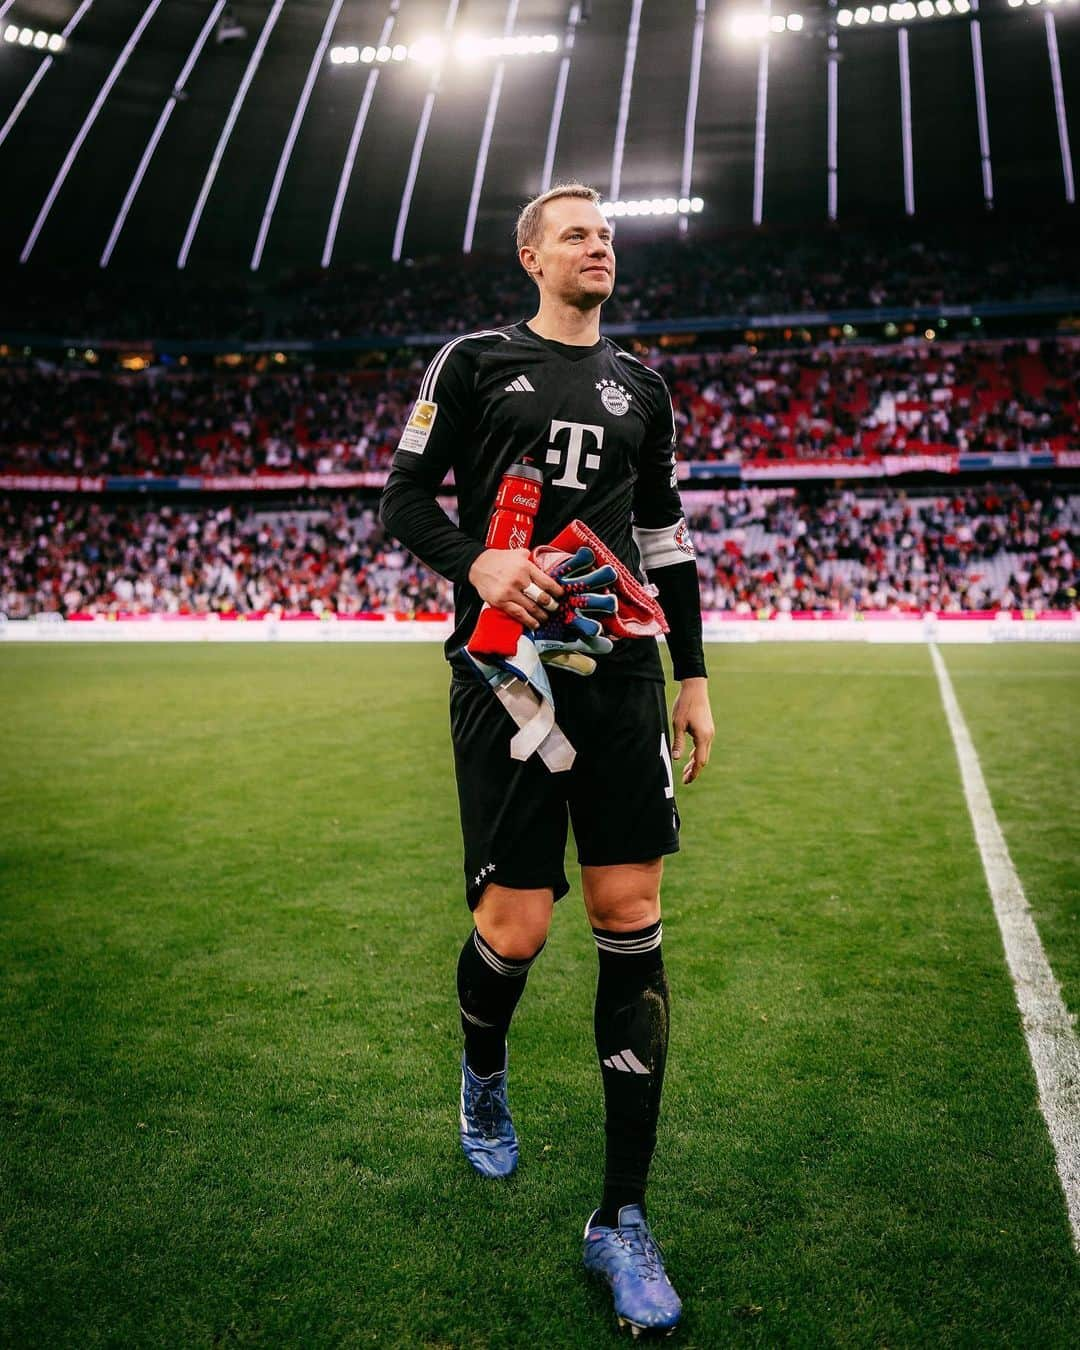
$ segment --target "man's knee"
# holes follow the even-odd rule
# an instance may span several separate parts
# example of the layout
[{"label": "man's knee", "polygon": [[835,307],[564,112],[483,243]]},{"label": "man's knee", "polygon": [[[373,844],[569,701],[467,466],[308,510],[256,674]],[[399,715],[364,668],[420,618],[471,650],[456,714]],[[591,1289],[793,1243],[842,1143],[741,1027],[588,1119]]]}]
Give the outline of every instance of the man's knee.
[{"label": "man's knee", "polygon": [[660,916],[660,885],[663,867],[662,858],[643,863],[600,867],[582,867],[582,878],[586,907],[592,927],[614,932],[635,931],[656,922]]},{"label": "man's knee", "polygon": [[484,940],[501,956],[514,960],[525,960],[535,955],[546,941],[553,913],[554,895],[550,888],[538,890],[516,890],[493,883],[487,886],[473,913],[476,926]]}]

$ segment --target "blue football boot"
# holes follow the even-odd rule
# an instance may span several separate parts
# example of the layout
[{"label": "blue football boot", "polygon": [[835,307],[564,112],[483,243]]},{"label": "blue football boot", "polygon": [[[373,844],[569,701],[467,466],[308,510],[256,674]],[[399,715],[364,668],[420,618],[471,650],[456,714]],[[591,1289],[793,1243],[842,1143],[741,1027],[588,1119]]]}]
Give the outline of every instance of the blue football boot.
[{"label": "blue football boot", "polygon": [[620,1326],[629,1325],[635,1338],[649,1332],[667,1336],[675,1331],[682,1312],[681,1302],[665,1272],[661,1252],[652,1235],[640,1206],[628,1205],[619,1210],[619,1225],[615,1227],[594,1225],[591,1218],[585,1232],[583,1260],[587,1271],[606,1280],[613,1293],[615,1312]]},{"label": "blue football boot", "polygon": [[518,1159],[518,1143],[507,1101],[507,1070],[482,1078],[472,1073],[463,1054],[460,1105],[460,1136],[463,1152],[474,1170],[484,1177],[508,1177],[516,1170]]}]

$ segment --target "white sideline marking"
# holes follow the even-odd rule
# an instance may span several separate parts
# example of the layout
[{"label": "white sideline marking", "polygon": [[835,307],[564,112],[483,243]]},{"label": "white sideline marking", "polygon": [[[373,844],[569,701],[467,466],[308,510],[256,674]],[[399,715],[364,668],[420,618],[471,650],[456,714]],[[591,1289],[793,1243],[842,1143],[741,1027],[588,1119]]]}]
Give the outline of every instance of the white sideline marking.
[{"label": "white sideline marking", "polygon": [[928,644],[959,763],[965,795],[1003,943],[1030,1056],[1037,1079],[1039,1103],[1052,1142],[1075,1245],[1080,1253],[1080,1042],[1041,943],[1031,911],[995,813],[979,761],[937,644]]}]

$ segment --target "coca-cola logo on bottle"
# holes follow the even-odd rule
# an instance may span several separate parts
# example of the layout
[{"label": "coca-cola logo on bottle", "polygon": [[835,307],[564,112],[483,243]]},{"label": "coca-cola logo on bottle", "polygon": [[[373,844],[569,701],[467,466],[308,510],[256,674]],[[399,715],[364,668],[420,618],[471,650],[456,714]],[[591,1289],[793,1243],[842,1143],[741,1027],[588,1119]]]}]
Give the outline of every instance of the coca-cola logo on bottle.
[{"label": "coca-cola logo on bottle", "polygon": [[512,499],[512,504],[528,510],[537,510],[539,503],[539,497],[535,495],[529,496],[518,493]]}]

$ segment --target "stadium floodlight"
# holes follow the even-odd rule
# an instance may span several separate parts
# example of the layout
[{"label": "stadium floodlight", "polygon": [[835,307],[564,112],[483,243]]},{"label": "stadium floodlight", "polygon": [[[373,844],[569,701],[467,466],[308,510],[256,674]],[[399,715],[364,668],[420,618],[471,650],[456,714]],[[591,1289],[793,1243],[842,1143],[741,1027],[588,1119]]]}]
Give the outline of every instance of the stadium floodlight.
[{"label": "stadium floodlight", "polygon": [[17,41],[19,33],[18,26],[13,24],[7,26],[4,30],[3,36],[5,41],[9,43],[13,43]]},{"label": "stadium floodlight", "polygon": [[[17,100],[0,130],[0,146],[4,143],[53,63],[53,55],[49,54],[42,59],[33,75]],[[93,5],[94,0],[81,0],[80,5],[59,34],[62,41],[62,46],[66,47],[67,40]],[[21,41],[21,30],[16,40]]]},{"label": "stadium floodlight", "polygon": [[391,52],[392,60],[399,62],[406,60],[408,55],[408,49],[406,45],[402,44],[397,44],[392,47]]},{"label": "stadium floodlight", "polygon": [[436,37],[427,36],[421,38],[409,47],[409,59],[423,65],[434,66],[441,62],[443,55],[443,43]]},{"label": "stadium floodlight", "polygon": [[367,45],[362,48],[359,53],[359,60],[366,64],[371,64],[376,60],[377,48],[373,46]]},{"label": "stadium floodlight", "polygon": [[606,200],[601,202],[600,209],[605,216],[620,218],[626,216],[632,217],[645,216],[683,216],[700,213],[704,208],[704,200],[699,197],[681,197],[669,196],[646,199]]},{"label": "stadium floodlight", "polygon": [[804,26],[804,20],[802,15],[797,13],[792,13],[787,16],[787,27],[789,31],[798,32],[802,31]]},{"label": "stadium floodlight", "polygon": [[786,27],[786,21],[784,16],[780,15],[772,15],[769,20],[769,30],[775,33],[781,33],[785,31]]},{"label": "stadium floodlight", "polygon": [[734,15],[730,23],[730,31],[737,38],[744,39],[762,38],[768,35],[770,28],[769,17],[763,14],[755,13],[740,13]]},{"label": "stadium floodlight", "polygon": [[35,32],[33,39],[33,46],[40,50],[45,48],[48,42],[48,35],[45,31],[39,30]]},{"label": "stadium floodlight", "polygon": [[18,37],[19,45],[28,46],[32,43],[34,34],[33,30],[27,27],[25,27],[20,30]]},{"label": "stadium floodlight", "polygon": [[63,36],[58,33],[54,33],[49,36],[47,44],[48,50],[53,53],[57,53],[63,50],[66,44]]},{"label": "stadium floodlight", "polygon": [[[853,24],[864,25],[871,22],[878,23],[888,22],[902,24],[918,19],[927,20],[954,15],[971,13],[973,9],[971,0],[916,0],[892,0],[887,4],[878,3],[871,7],[861,6],[855,9],[842,8],[837,11],[836,22],[838,27],[847,28]],[[1042,3],[1042,0],[1007,0],[1008,4],[1015,8],[1027,3]],[[790,18],[796,16],[789,16],[788,28],[791,29]],[[1048,4],[1059,0],[1046,0]]]},{"label": "stadium floodlight", "polygon": [[330,52],[330,60],[332,64],[342,64],[344,61],[344,49],[340,47],[333,47]]}]

